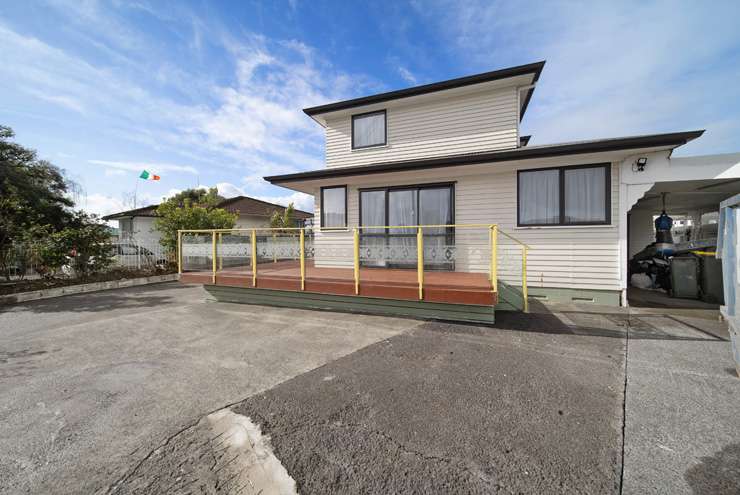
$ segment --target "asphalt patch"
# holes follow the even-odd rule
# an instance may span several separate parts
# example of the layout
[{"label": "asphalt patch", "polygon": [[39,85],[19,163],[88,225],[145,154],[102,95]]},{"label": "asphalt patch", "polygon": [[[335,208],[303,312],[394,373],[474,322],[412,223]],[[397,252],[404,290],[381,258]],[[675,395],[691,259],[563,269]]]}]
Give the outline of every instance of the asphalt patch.
[{"label": "asphalt patch", "polygon": [[545,492],[618,493],[621,466],[624,341],[615,335],[577,335],[570,332],[513,332],[508,330],[429,323],[410,332],[384,340],[250,398],[233,408],[236,413],[249,417],[269,436],[274,453],[296,482],[300,493],[541,493]]}]

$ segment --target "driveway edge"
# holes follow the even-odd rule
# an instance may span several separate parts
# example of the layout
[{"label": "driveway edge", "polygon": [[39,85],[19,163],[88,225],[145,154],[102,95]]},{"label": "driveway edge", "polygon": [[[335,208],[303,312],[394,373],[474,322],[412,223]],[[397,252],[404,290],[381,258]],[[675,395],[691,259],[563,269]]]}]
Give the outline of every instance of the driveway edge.
[{"label": "driveway edge", "polygon": [[164,282],[175,281],[179,279],[179,274],[169,274],[146,277],[82,284],[48,289],[37,291],[25,292],[0,296],[0,306],[7,305],[11,305],[30,301],[60,297],[66,295],[78,294],[145,285]]}]

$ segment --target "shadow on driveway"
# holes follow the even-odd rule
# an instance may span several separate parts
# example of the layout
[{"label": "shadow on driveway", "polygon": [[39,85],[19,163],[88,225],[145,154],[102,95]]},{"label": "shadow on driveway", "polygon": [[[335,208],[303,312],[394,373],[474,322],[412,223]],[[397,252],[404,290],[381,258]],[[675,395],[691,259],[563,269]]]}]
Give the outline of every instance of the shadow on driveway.
[{"label": "shadow on driveway", "polygon": [[184,284],[169,282],[136,287],[115,289],[81,294],[70,295],[0,307],[0,313],[12,310],[19,310],[37,313],[45,313],[72,312],[78,313],[101,312],[109,311],[111,308],[135,310],[167,305],[178,302],[179,294],[191,292],[193,288]]}]

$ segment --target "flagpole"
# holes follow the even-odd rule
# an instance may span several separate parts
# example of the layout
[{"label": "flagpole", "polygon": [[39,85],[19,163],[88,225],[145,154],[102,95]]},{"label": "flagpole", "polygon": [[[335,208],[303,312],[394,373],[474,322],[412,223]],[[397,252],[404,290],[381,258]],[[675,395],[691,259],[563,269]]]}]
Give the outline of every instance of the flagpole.
[{"label": "flagpole", "polygon": [[137,176],[135,184],[134,201],[134,205],[133,209],[136,209],[137,207],[137,195],[138,183],[139,177]]}]

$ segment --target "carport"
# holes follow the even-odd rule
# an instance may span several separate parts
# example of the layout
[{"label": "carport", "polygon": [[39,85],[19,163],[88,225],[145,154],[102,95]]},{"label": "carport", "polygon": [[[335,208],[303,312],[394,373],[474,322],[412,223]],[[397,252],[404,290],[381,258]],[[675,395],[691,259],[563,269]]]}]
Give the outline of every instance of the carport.
[{"label": "carport", "polygon": [[[666,181],[655,182],[645,194],[629,210],[627,218],[627,259],[629,287],[627,293],[628,302],[631,306],[706,309],[717,309],[721,303],[721,271],[717,271],[720,263],[714,260],[720,202],[740,192],[740,178]],[[650,289],[636,287],[631,275],[642,273],[643,269],[653,270],[652,278],[662,268],[665,273],[670,273],[673,266],[671,261],[674,256],[684,258],[697,258],[687,263],[698,266],[699,274],[698,281],[699,293],[697,298],[675,291],[675,297],[671,297],[669,287],[659,281]],[[652,269],[652,254],[656,240],[655,221],[664,210],[673,221],[671,235],[674,244],[673,253],[659,258],[666,262],[664,267]],[[685,276],[677,273],[673,274],[677,282]]]}]

